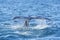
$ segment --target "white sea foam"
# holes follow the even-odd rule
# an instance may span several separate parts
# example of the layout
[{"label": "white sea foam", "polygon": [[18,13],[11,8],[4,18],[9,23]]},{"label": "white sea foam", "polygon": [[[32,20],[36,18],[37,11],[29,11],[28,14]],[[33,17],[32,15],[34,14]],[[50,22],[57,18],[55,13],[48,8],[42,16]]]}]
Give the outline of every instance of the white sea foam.
[{"label": "white sea foam", "polygon": [[22,35],[31,35],[31,32],[27,31],[23,32],[16,31],[15,33]]},{"label": "white sea foam", "polygon": [[46,25],[38,25],[32,28],[35,29],[44,29],[48,27],[48,25],[44,24]]}]

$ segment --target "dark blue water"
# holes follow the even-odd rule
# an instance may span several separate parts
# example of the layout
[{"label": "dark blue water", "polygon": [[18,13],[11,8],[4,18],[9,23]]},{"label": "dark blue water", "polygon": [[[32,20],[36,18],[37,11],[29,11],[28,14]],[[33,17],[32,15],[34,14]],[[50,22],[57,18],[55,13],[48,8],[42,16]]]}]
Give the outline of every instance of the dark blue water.
[{"label": "dark blue water", "polygon": [[[60,40],[60,0],[0,0],[0,40]],[[20,18],[13,20],[14,16],[15,18],[16,16],[29,17],[30,16],[37,17],[37,16],[41,18],[39,19],[33,19],[29,21],[29,25],[27,28],[24,24],[25,19],[20,19]],[[42,23],[44,24],[41,24]]]}]

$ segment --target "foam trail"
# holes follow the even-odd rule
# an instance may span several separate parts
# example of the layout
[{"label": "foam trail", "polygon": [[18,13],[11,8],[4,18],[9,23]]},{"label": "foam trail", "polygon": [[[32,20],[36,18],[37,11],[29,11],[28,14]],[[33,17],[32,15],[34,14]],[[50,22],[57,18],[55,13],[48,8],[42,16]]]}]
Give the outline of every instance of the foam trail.
[{"label": "foam trail", "polygon": [[48,25],[37,25],[37,26],[32,29],[44,29],[48,27]]},{"label": "foam trail", "polygon": [[16,31],[15,33],[19,34],[20,35],[31,35],[31,32],[27,31],[23,32]]}]

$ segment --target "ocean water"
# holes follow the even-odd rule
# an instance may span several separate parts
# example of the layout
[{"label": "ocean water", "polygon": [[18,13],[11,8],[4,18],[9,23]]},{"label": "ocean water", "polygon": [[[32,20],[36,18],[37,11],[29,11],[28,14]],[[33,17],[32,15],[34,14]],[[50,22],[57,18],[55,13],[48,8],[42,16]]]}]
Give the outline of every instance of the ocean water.
[{"label": "ocean water", "polygon": [[[0,40],[60,40],[60,0],[0,0]],[[28,25],[27,27],[25,23],[26,18],[30,19],[29,18],[31,17],[39,17],[35,19],[31,18],[33,19],[29,20]],[[14,17],[17,17],[15,20]],[[18,18],[18,17],[22,17],[23,18]]]}]

